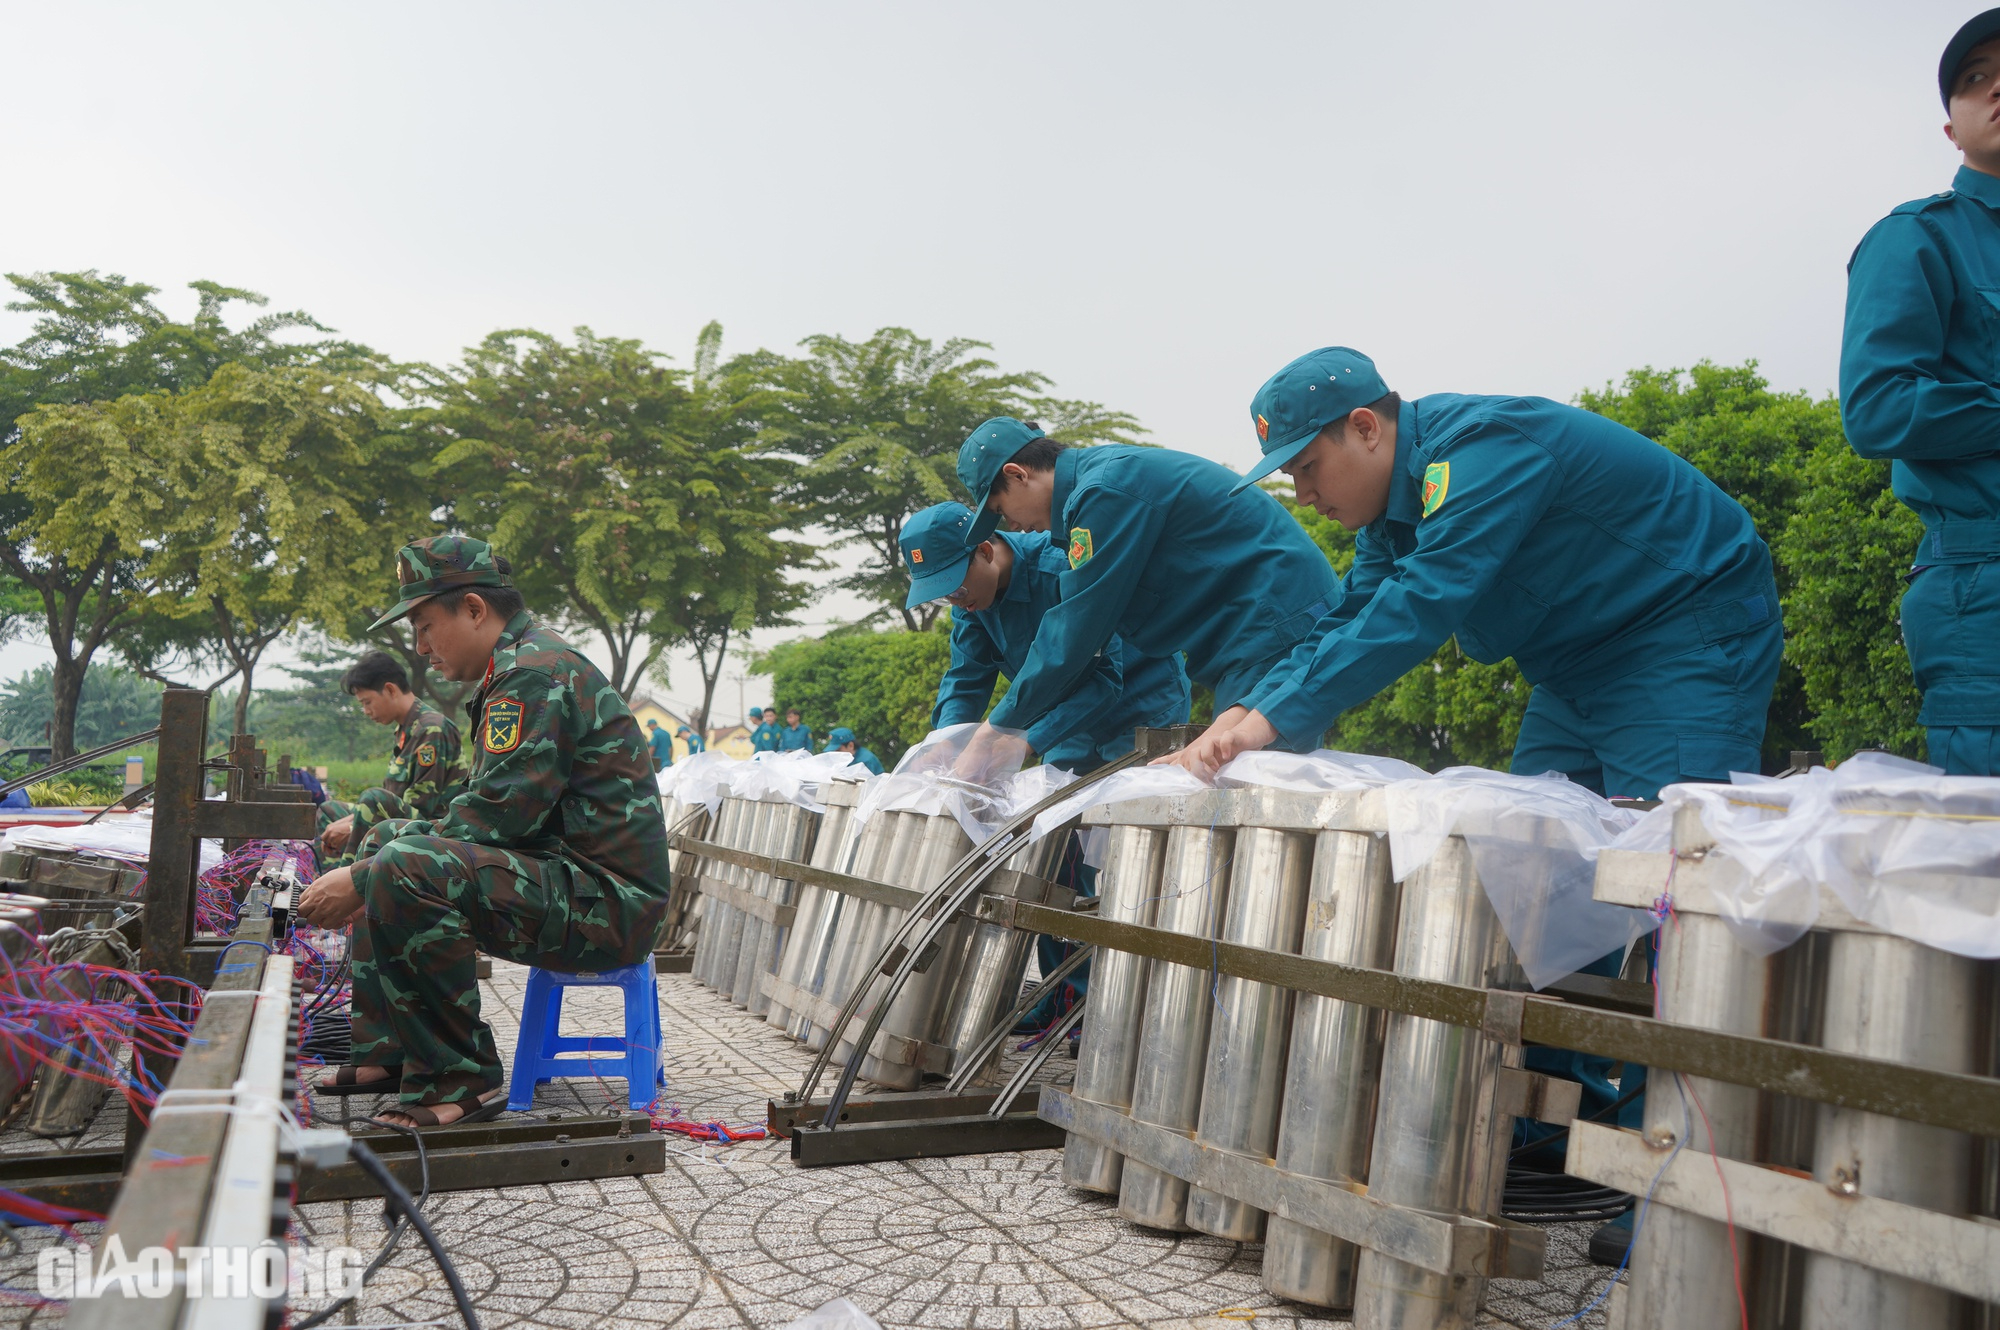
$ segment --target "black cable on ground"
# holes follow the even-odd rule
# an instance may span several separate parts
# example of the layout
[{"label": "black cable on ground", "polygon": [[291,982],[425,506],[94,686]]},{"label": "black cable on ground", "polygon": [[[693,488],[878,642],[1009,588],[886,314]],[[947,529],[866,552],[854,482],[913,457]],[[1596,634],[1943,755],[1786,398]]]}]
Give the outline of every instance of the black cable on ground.
[{"label": "black cable on ground", "polygon": [[[1629,1194],[1563,1173],[1516,1163],[1520,1156],[1552,1147],[1569,1135],[1568,1125],[1548,1135],[1511,1149],[1501,1208],[1502,1217],[1519,1222],[1572,1222],[1609,1221],[1631,1210],[1634,1200]],[[1585,1117],[1584,1121],[1599,1121],[1614,1117],[1620,1109],[1634,1101],[1644,1090],[1643,1082],[1627,1089],[1610,1104]]]},{"label": "black cable on ground", "polygon": [[[420,1129],[372,1118],[367,1120],[371,1124],[407,1135],[413,1140],[420,1168],[420,1192],[414,1204],[419,1213],[429,1196],[429,1181],[427,1152]],[[410,1222],[406,1213],[398,1213],[391,1229],[375,1256],[361,1274],[359,1284],[363,1288],[392,1256]],[[358,1291],[354,1294],[349,1294],[294,1325],[293,1330],[315,1330],[358,1298]]]},{"label": "black cable on ground", "polygon": [[360,1139],[349,1139],[349,1155],[409,1220],[428,1249],[451,1290],[455,1303],[467,1330],[480,1330],[479,1322],[462,1282],[443,1245],[406,1190],[377,1155]]}]

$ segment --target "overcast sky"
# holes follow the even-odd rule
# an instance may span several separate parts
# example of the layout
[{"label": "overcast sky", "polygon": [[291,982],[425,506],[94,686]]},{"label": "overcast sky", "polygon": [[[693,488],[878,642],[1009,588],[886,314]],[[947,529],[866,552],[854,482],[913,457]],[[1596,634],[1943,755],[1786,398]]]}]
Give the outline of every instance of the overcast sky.
[{"label": "overcast sky", "polygon": [[[526,326],[640,337],[686,363],[699,327],[720,318],[728,350],[787,349],[812,332],[864,337],[884,324],[989,341],[1003,366],[1047,372],[1060,392],[1135,412],[1158,442],[1242,466],[1256,454],[1246,403],[1261,381],[1296,353],[1334,342],[1366,350],[1395,389],[1572,395],[1638,366],[1757,360],[1781,389],[1834,389],[1846,259],[1864,230],[1896,203],[1946,188],[1958,161],[1942,133],[1934,67],[1944,42],[1977,5],[1932,3],[1426,4],[633,4],[49,5],[6,5],[6,204],[0,208],[0,265],[10,271],[96,267],[164,287],[170,311],[192,310],[184,282],[201,277],[252,288],[401,358],[447,361],[493,328]],[[47,657],[19,644],[0,652],[5,675]],[[693,696],[693,670],[681,666],[666,693]],[[0,313],[0,340],[17,340],[26,320]]]}]

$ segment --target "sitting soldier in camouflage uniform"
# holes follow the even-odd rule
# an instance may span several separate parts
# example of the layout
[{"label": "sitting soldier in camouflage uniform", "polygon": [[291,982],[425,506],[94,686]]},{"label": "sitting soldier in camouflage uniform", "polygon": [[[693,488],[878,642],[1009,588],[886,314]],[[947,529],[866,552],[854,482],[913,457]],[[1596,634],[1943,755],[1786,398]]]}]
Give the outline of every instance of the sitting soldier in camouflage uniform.
[{"label": "sitting soldier in camouflage uniform", "polygon": [[438,818],[457,792],[464,776],[460,764],[460,736],[457,726],[442,713],[418,701],[404,667],[384,651],[368,651],[342,675],[341,687],[356,700],[368,720],[396,727],[393,752],[382,786],[363,791],[351,804],[329,799],[319,807],[321,871],[353,862],[352,850],[375,824],[388,819]]},{"label": "sitting soldier in camouflage uniform", "polygon": [[400,1107],[382,1116],[417,1128],[488,1119],[504,1109],[503,1071],[491,1029],[481,1019],[474,951],[568,973],[600,971],[637,963],[654,949],[666,908],[669,882],[665,824],[649,752],[627,705],[597,668],[527,612],[502,560],[483,541],[447,535],[406,545],[397,557],[401,597],[379,623],[411,616],[418,647],[445,679],[480,682],[471,702],[474,744],[469,784],[434,821],[380,822],[366,836],[352,865],[322,875],[299,897],[297,913],[320,928],[352,923],[353,1039],[351,1059],[314,1087],[333,1094],[400,1092]]}]

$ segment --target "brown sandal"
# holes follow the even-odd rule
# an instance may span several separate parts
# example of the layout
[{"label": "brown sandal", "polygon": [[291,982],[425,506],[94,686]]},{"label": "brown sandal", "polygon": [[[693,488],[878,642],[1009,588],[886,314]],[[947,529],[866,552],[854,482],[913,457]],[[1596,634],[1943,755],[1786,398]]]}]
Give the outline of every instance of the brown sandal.
[{"label": "brown sandal", "polygon": [[382,1111],[397,1113],[409,1118],[412,1125],[419,1130],[466,1125],[492,1120],[506,1110],[507,1103],[505,1095],[496,1093],[494,1098],[477,1103],[462,1116],[448,1123],[440,1123],[432,1105],[401,1105]]},{"label": "brown sandal", "polygon": [[400,1064],[383,1068],[388,1074],[384,1078],[363,1083],[356,1080],[357,1068],[349,1063],[336,1068],[333,1076],[316,1082],[312,1087],[313,1093],[340,1096],[369,1094],[376,1095],[398,1093],[403,1069]]}]

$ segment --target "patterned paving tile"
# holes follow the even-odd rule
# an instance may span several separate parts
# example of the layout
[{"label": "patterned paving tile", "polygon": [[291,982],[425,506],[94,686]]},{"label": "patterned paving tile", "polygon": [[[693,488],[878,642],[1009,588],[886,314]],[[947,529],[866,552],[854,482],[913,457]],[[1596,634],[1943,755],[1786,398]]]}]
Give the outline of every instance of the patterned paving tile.
[{"label": "patterned paving tile", "polygon": [[[1332,1330],[1348,1321],[1270,1297],[1259,1281],[1261,1247],[1139,1229],[1118,1221],[1112,1201],[1064,1189],[1056,1150],[804,1171],[792,1167],[784,1142],[752,1142],[722,1150],[673,1140],[662,1176],[440,1194],[428,1211],[489,1328],[575,1330],[598,1326],[695,1330],[781,1326],[837,1296],[848,1296],[892,1330],[1087,1330],[1124,1325],[1220,1330],[1250,1322],[1290,1330]],[[811,1059],[795,1043],[682,975],[661,981],[670,1100],[693,1118],[761,1122],[767,1100],[797,1085]],[[1602,1289],[1607,1274],[1584,1257],[1587,1225],[1550,1229],[1549,1275],[1541,1285],[1494,1281],[1483,1326],[1539,1330],[1579,1309]],[[420,1246],[407,1243],[335,1325],[457,1324],[445,1283]],[[379,1202],[344,1202],[301,1207],[296,1229],[308,1241],[374,1249],[384,1232]],[[534,1112],[582,1113],[623,1104],[622,1081],[568,1080],[539,1088]],[[510,1058],[525,970],[499,963],[482,994],[506,1055]],[[618,1029],[617,996],[604,990],[580,990],[567,1004],[566,1029]],[[0,1255],[0,1281],[17,1289],[32,1285],[33,1253],[49,1236],[27,1232],[20,1252]],[[0,1325],[59,1325],[60,1309],[0,1305]],[[1589,1330],[1605,1324],[1601,1310],[1577,1323]]]}]

